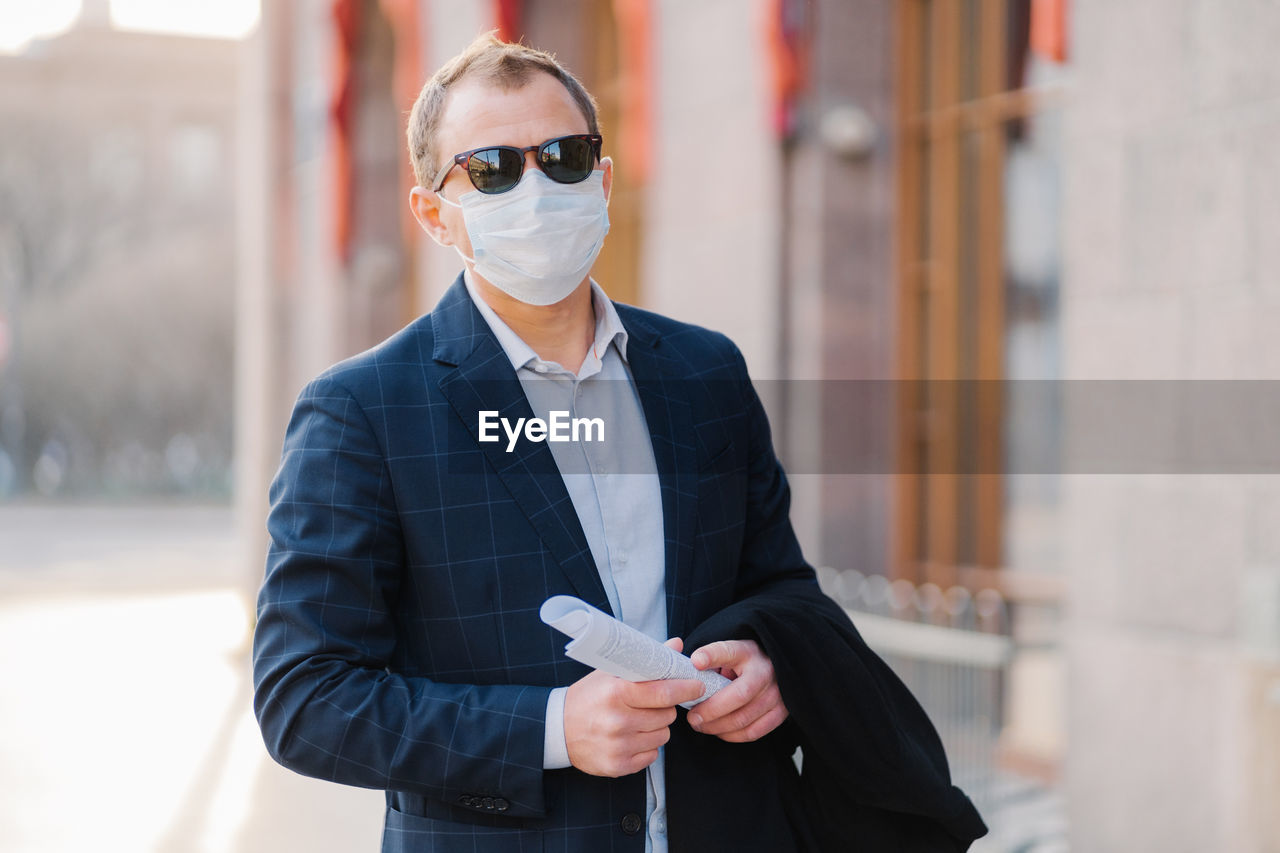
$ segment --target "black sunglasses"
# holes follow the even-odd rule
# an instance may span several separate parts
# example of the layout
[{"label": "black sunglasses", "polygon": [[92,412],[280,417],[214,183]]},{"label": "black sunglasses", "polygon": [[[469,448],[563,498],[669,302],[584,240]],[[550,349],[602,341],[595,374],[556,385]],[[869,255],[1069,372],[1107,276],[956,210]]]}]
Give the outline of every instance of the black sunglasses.
[{"label": "black sunglasses", "polygon": [[470,150],[455,155],[435,176],[432,191],[438,192],[453,166],[464,166],[473,185],[478,191],[488,194],[502,193],[514,187],[522,176],[527,152],[536,151],[537,164],[547,176],[558,183],[573,184],[588,178],[601,155],[602,136],[598,134],[580,134],[554,138],[537,145],[522,148],[510,146],[492,146]]}]

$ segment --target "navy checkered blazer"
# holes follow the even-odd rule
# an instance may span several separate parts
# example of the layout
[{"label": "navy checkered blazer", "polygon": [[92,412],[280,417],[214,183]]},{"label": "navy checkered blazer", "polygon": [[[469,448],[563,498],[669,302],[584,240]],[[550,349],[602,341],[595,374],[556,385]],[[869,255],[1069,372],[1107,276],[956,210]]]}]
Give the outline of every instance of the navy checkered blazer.
[{"label": "navy checkered blazer", "polygon": [[[254,640],[254,706],[270,755],[297,773],[387,791],[383,851],[644,851],[645,774],[609,779],[542,767],[545,708],[550,690],[586,675],[586,668],[563,655],[564,638],[539,621],[538,608],[548,596],[572,593],[608,612],[608,601],[567,491],[546,443],[479,443],[478,411],[495,410],[508,419],[533,416],[508,358],[469,298],[460,276],[433,311],[375,348],[332,367],[305,387],[296,404],[271,492],[270,545]],[[768,423],[739,351],[725,336],[619,303],[617,310],[629,334],[628,355],[659,468],[665,536],[665,585],[670,636],[683,636],[730,604],[798,584],[815,585],[788,520],[789,490],[771,445]],[[672,849],[787,851],[797,847],[781,793],[796,780],[787,725],[755,744],[731,744],[692,732],[681,711],[667,748],[668,835]]]}]

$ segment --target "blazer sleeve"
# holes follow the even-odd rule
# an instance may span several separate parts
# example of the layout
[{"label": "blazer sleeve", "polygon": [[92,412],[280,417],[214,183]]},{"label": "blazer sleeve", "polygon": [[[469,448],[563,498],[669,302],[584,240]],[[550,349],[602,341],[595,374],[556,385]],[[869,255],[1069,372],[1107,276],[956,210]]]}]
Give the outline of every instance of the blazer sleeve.
[{"label": "blazer sleeve", "polygon": [[392,672],[388,667],[396,644],[395,602],[404,565],[403,539],[385,454],[366,415],[349,391],[332,377],[320,377],[303,390],[288,426],[281,465],[271,488],[270,545],[264,582],[259,595],[253,654],[254,708],[269,753],[284,766],[302,774],[351,785],[409,792],[479,811],[500,811],[511,817],[544,815],[542,755],[548,687],[442,683]]}]

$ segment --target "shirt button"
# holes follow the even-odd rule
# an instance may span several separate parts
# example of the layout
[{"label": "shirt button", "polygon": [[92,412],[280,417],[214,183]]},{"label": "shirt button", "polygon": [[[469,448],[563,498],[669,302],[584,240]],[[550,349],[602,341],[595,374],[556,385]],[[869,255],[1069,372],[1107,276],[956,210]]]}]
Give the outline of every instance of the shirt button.
[{"label": "shirt button", "polygon": [[621,820],[621,828],[624,833],[628,835],[634,835],[639,832],[642,824],[640,816],[634,813],[627,813]]},{"label": "shirt button", "polygon": [[666,836],[667,828],[665,817],[665,809],[657,809],[650,818],[651,831],[658,836]]},{"label": "shirt button", "polygon": [[628,561],[628,556],[624,553],[620,553],[617,558],[617,562],[622,565],[626,565]]}]

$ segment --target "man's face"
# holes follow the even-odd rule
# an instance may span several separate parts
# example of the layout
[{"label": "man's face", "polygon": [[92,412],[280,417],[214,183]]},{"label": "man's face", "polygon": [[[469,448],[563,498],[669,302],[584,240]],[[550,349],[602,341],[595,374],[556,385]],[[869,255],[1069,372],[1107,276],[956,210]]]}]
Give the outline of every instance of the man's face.
[{"label": "man's face", "polygon": [[[481,79],[465,78],[450,89],[438,132],[436,150],[441,153],[433,166],[437,171],[457,153],[486,146],[501,145],[521,147],[536,145],[556,137],[589,132],[586,119],[565,87],[556,79],[546,73],[535,73],[522,88],[506,90]],[[466,257],[474,257],[460,208],[439,202],[430,191],[417,188],[411,200],[415,216],[423,227],[442,245],[455,245]],[[475,189],[462,166],[454,166],[438,192],[456,204],[460,196]],[[611,188],[612,163],[606,156],[598,167],[604,170],[604,191],[607,199]],[[535,151],[526,154],[524,179],[529,170],[538,169]]]}]

